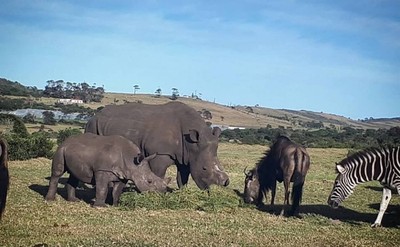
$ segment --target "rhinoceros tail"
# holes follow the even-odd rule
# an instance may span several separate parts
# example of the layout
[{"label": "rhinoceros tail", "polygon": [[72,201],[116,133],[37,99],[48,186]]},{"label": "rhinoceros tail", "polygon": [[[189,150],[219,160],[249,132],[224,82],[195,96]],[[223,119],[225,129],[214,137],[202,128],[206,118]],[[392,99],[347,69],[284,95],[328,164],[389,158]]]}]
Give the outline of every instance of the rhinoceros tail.
[{"label": "rhinoceros tail", "polygon": [[8,160],[8,147],[7,143],[4,139],[0,139],[0,219],[1,219],[5,209],[9,185],[9,181]]}]

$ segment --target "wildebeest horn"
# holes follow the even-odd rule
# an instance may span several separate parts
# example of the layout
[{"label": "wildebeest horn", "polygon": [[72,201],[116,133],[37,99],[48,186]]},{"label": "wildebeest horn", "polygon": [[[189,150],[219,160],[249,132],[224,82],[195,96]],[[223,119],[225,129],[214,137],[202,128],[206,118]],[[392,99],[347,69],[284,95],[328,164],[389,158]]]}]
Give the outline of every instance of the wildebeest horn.
[{"label": "wildebeest horn", "polygon": [[246,176],[249,176],[250,175],[250,171],[246,173],[247,167],[248,166],[246,166],[243,171]]}]

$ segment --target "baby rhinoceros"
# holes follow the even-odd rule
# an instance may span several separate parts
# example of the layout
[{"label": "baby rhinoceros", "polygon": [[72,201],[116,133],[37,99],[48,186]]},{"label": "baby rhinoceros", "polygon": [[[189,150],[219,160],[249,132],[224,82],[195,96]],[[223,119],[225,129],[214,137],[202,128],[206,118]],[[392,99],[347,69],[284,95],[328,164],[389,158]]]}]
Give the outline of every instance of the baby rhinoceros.
[{"label": "baby rhinoceros", "polygon": [[156,154],[145,157],[141,155],[138,147],[126,138],[119,136],[101,136],[89,133],[85,133],[67,138],[58,148],[53,158],[51,175],[48,192],[45,198],[48,202],[54,200],[57,189],[58,179],[67,171],[70,175],[66,185],[67,191],[67,201],[78,201],[75,195],[75,191],[80,181],[86,183],[95,184],[96,190],[96,199],[93,206],[105,206],[105,202],[108,192],[108,186],[111,182],[113,186],[112,196],[114,205],[118,204],[119,198],[128,180],[133,181],[136,187],[139,192],[150,191],[154,191],[165,192],[170,178],[163,179],[155,175],[151,170],[149,166],[148,161],[154,158]]}]

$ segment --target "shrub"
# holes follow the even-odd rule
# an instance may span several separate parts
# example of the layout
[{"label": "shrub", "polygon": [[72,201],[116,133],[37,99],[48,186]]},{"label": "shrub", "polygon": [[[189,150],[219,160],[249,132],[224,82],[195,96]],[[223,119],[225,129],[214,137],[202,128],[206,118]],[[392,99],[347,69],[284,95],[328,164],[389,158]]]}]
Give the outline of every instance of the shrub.
[{"label": "shrub", "polygon": [[69,137],[73,135],[77,135],[82,133],[81,130],[74,128],[66,128],[68,129],[61,130],[58,132],[57,139],[57,144],[59,145],[63,142]]},{"label": "shrub", "polygon": [[41,131],[34,133],[31,136],[28,132],[22,120],[14,115],[0,114],[0,122],[12,123],[13,125],[12,131],[3,135],[7,141],[9,145],[9,160],[25,160],[33,158],[42,157],[50,158],[53,154],[52,151],[54,144],[50,139],[50,134],[46,132]]},{"label": "shrub", "polygon": [[30,148],[30,157],[32,158],[43,157],[48,158],[52,158],[53,154],[53,150],[54,144],[49,137],[50,134],[46,132],[36,132],[31,135],[30,138],[31,147]]},{"label": "shrub", "polygon": [[24,137],[18,136],[14,134],[4,135],[4,136],[7,141],[9,145],[9,160],[25,160],[33,158],[43,157],[50,158],[53,156],[53,149],[54,143],[48,138],[48,134],[45,132],[36,132],[28,137]]}]

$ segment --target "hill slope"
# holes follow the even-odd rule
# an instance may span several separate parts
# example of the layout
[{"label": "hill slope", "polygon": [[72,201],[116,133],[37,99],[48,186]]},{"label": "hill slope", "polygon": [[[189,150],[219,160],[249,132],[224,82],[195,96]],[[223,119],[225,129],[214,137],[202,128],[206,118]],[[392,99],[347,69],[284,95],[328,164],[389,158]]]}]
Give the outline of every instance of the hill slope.
[{"label": "hill slope", "polygon": [[[208,120],[215,125],[230,127],[258,128],[270,126],[274,128],[282,127],[287,128],[310,128],[331,127],[340,128],[347,127],[367,129],[392,128],[390,127],[400,126],[400,118],[371,119],[364,121],[357,121],[345,117],[327,113],[307,111],[299,111],[283,109],[273,109],[262,107],[236,106],[232,107],[226,106],[211,102],[191,98],[179,97],[177,100],[189,105],[199,111],[209,111],[212,115],[212,119]],[[95,109],[102,106],[110,104],[123,104],[127,102],[140,102],[148,104],[162,104],[172,101],[167,96],[155,97],[154,95],[144,94],[105,93],[104,97],[100,103],[93,103],[85,104],[85,106]],[[13,82],[0,77],[0,95],[8,95],[8,97],[27,97],[34,96],[41,103],[53,105],[57,100],[53,98],[38,98],[41,91],[34,87],[26,87],[18,82]]]},{"label": "hill slope", "polygon": [[[298,111],[283,109],[273,109],[262,107],[253,107],[239,106],[231,107],[197,99],[179,97],[176,101],[180,101],[199,111],[207,110],[211,112],[212,116],[211,122],[216,125],[250,128],[256,128],[265,127],[269,125],[274,128],[280,127],[291,128],[309,128],[313,126],[323,125],[325,127],[335,127],[340,128],[347,127],[367,129],[389,128],[397,126],[400,126],[400,118],[378,119],[373,119],[366,121],[357,121],[345,117],[332,114],[307,111]],[[122,104],[126,102],[141,102],[147,104],[162,104],[172,101],[168,97],[164,96],[158,98],[153,95],[143,94],[138,94],[106,93],[101,103],[87,105],[94,108],[109,104]]]}]

